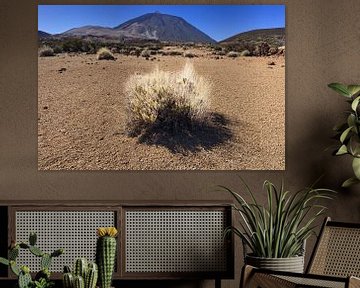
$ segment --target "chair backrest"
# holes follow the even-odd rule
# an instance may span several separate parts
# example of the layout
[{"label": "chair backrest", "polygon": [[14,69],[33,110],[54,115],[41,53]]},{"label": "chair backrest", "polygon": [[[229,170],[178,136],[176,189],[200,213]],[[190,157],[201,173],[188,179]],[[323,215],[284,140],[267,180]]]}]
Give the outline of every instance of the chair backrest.
[{"label": "chair backrest", "polygon": [[312,256],[311,257],[307,271],[307,273],[322,275],[337,276],[353,276],[360,277],[360,224],[351,223],[333,222],[330,218],[326,218],[322,228]]}]

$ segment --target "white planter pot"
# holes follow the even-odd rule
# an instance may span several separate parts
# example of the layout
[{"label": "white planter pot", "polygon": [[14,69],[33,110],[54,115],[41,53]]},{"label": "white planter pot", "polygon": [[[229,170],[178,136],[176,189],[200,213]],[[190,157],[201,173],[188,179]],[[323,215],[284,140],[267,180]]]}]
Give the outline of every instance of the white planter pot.
[{"label": "white planter pot", "polygon": [[259,268],[272,270],[277,271],[295,272],[299,273],[303,273],[304,271],[304,256],[298,256],[286,258],[269,258],[255,257],[250,255],[246,255],[245,259],[245,263],[252,266]]}]

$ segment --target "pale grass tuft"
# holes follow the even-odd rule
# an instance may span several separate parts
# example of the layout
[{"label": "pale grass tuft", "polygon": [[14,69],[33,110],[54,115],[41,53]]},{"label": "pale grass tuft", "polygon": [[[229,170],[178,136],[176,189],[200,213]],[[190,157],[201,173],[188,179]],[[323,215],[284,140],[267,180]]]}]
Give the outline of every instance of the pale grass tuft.
[{"label": "pale grass tuft", "polygon": [[178,132],[178,129],[190,129],[193,123],[204,121],[209,107],[210,83],[203,77],[196,73],[192,64],[188,62],[181,71],[171,73],[156,69],[148,74],[140,75],[132,75],[126,83],[125,88],[127,99],[128,120],[127,127],[130,133],[136,135],[140,134],[142,129],[157,127],[156,128],[173,132]]},{"label": "pale grass tuft", "polygon": [[108,49],[104,47],[103,47],[99,49],[97,53],[97,59],[100,60],[115,60],[115,58],[112,52]]}]

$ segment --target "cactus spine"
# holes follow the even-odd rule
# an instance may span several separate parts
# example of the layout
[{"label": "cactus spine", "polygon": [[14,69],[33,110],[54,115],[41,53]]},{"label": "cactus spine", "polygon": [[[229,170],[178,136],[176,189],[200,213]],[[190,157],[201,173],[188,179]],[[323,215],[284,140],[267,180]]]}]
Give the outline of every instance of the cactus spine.
[{"label": "cactus spine", "polygon": [[112,227],[108,227],[106,228],[98,228],[97,233],[99,237],[97,241],[96,256],[97,263],[99,270],[99,280],[100,288],[110,288],[111,286],[112,276],[114,269],[116,254],[116,240],[117,232],[116,228]]}]

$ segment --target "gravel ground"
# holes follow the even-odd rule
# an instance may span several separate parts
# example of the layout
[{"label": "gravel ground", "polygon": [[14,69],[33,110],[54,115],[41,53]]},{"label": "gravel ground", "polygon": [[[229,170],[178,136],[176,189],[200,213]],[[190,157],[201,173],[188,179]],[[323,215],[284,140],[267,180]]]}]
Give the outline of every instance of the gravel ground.
[{"label": "gravel ground", "polygon": [[[216,59],[206,56],[188,60],[180,56],[160,56],[154,61],[148,61],[140,57],[116,55],[117,61],[97,61],[95,55],[68,55],[62,54],[55,57],[41,57],[38,61],[38,169],[43,170],[226,170],[281,170],[285,168],[285,57],[247,57]],[[125,133],[125,120],[124,83],[131,74],[149,72],[158,65],[160,69],[172,71],[181,69],[187,60],[193,62],[196,71],[207,78],[212,82],[211,111],[215,126],[205,127],[193,135],[183,135],[171,137],[161,137],[155,141],[141,142],[138,138],[130,137]],[[273,61],[276,65],[267,65]]]}]

